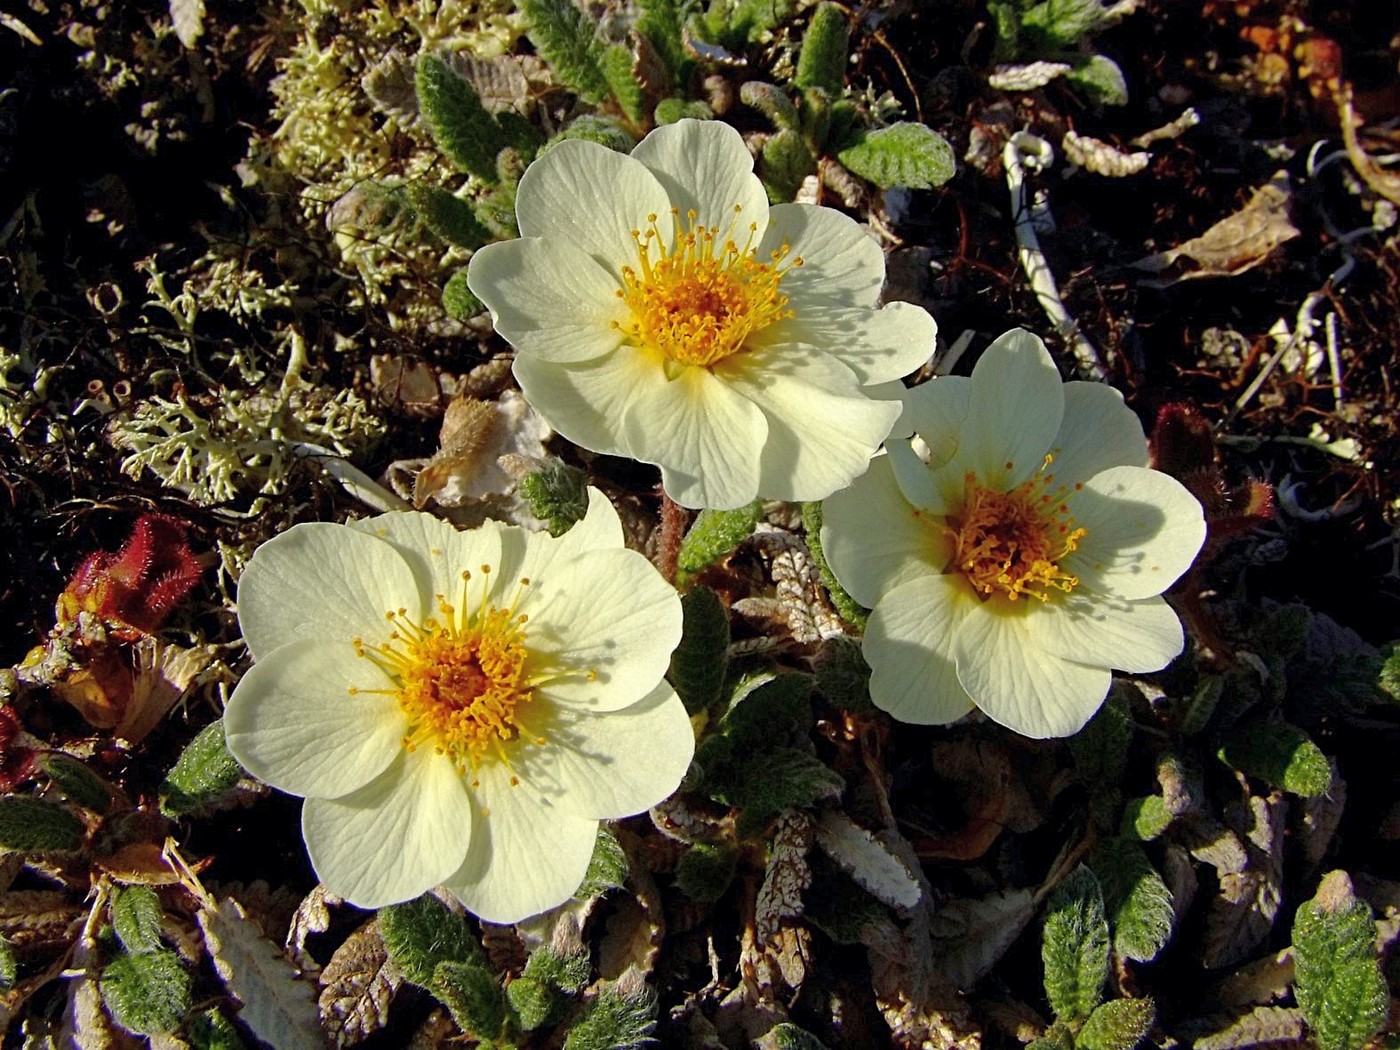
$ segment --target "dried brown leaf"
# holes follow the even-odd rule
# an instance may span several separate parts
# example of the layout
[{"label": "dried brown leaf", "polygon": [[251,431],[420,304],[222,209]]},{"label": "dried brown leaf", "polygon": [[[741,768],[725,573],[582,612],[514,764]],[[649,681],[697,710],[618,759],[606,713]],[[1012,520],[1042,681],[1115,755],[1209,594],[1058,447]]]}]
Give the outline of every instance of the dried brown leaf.
[{"label": "dried brown leaf", "polygon": [[826,810],[816,826],[816,839],[821,848],[859,884],[878,899],[895,908],[912,908],[919,902],[921,895],[920,884],[903,863],[892,855],[870,832],[859,826],[843,813],[836,810]]},{"label": "dried brown leaf", "polygon": [[213,660],[212,652],[203,648],[185,648],[147,637],[140,640],[135,646],[136,670],[130,700],[114,728],[114,735],[131,743],[139,742],[164,719],[166,715],[185,695],[197,677]]},{"label": "dried brown leaf", "polygon": [[1200,1032],[1188,1043],[1198,1050],[1290,1050],[1302,1045],[1305,1028],[1301,1009],[1267,1006],[1260,1006],[1248,1013],[1233,1017],[1214,1018],[1191,1026],[1191,1033]]},{"label": "dried brown leaf", "polygon": [[355,1045],[385,1026],[393,996],[403,980],[402,974],[390,958],[378,929],[377,921],[372,919],[352,933],[329,960],[319,977],[321,988],[318,1005],[322,1025],[340,1047]]},{"label": "dried brown leaf", "polygon": [[371,358],[370,367],[371,380],[380,399],[384,404],[414,418],[430,418],[436,415],[441,405],[442,391],[437,372],[429,365],[422,361],[387,355],[376,355]]},{"label": "dried brown leaf", "polygon": [[794,533],[766,523],[759,523],[750,542],[769,557],[771,573],[779,606],[794,640],[804,644],[843,634],[844,628],[838,615],[828,601],[818,570],[804,541]]},{"label": "dried brown leaf", "polygon": [[76,933],[76,924],[80,923],[86,911],[74,904],[71,895],[61,891],[39,890],[13,890],[0,894],[0,932],[13,947],[21,951],[43,944],[68,943]]},{"label": "dried brown leaf", "polygon": [[1224,976],[1217,984],[1213,997],[1221,1006],[1238,1007],[1268,1004],[1277,1000],[1287,993],[1292,984],[1294,973],[1293,953],[1291,947],[1253,961]]},{"label": "dried brown leaf", "polygon": [[320,968],[306,949],[306,940],[310,935],[325,932],[329,929],[331,918],[328,905],[338,903],[340,899],[328,891],[319,883],[298,905],[292,917],[286,940],[286,949],[288,956],[297,967],[308,974],[313,974]]},{"label": "dried brown leaf", "polygon": [[1254,796],[1243,803],[1232,803],[1226,810],[1226,820],[1244,835],[1249,845],[1244,870],[1221,874],[1218,895],[1213,899],[1207,918],[1201,961],[1210,969],[1238,963],[1253,954],[1267,937],[1279,912],[1282,890],[1282,836],[1287,807],[1281,793],[1266,798]]},{"label": "dried brown leaf", "polygon": [[1301,844],[1304,856],[1310,866],[1316,866],[1321,862],[1331,844],[1341,820],[1347,797],[1346,783],[1339,775],[1336,759],[1328,758],[1333,777],[1327,791],[1320,795],[1302,799],[1300,807],[1300,833],[1297,837]]},{"label": "dried brown leaf", "polygon": [[932,915],[931,928],[936,968],[958,989],[967,992],[995,966],[1025,928],[1035,911],[1035,896],[1027,889],[1014,889],[979,899],[956,899],[939,905]]},{"label": "dried brown leaf", "polygon": [[[757,956],[750,961],[760,987],[765,991],[777,984],[776,976],[788,990],[799,991],[806,976],[811,934],[800,921],[805,910],[803,895],[811,882],[811,871],[807,857],[814,840],[813,822],[806,812],[793,810],[783,814],[777,822],[763,882],[756,897],[753,945]],[[741,956],[741,968],[746,961]]]},{"label": "dried brown leaf", "polygon": [[665,934],[666,926],[663,901],[650,871],[636,860],[635,839],[628,834],[619,834],[618,838],[629,858],[627,887],[632,891],[631,895],[618,897],[614,910],[607,923],[598,950],[598,971],[603,978],[611,980],[619,979],[629,971],[650,974],[656,963]]},{"label": "dried brown leaf", "polygon": [[1258,188],[1242,208],[1214,225],[1201,235],[1167,251],[1148,256],[1130,265],[1157,274],[1164,274],[1183,259],[1196,266],[1141,282],[1148,287],[1166,287],[1181,281],[1209,277],[1236,276],[1262,263],[1276,248],[1298,236],[1300,232],[1290,221],[1288,213],[1292,194],[1290,181],[1285,173],[1279,173],[1269,182]]}]

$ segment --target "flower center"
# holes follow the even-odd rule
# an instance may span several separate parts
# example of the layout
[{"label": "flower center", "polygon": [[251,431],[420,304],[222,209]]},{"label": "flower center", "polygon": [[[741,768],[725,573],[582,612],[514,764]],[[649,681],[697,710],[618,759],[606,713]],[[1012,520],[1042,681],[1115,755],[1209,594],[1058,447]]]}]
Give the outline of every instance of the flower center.
[{"label": "flower center", "polygon": [[[1053,591],[1070,592],[1079,582],[1077,577],[1060,569],[1059,561],[1076,549],[1087,530],[1075,526],[1064,501],[1066,489],[1051,490],[1054,474],[1043,470],[1007,493],[985,488],[971,471],[966,474],[962,514],[950,519],[949,529],[955,546],[951,565],[963,574],[978,593],[985,597],[1000,592],[1013,601],[1025,595],[1047,602]],[[1045,467],[1049,466],[1053,457],[1046,456]]]},{"label": "flower center", "polygon": [[759,261],[754,243],[759,227],[750,222],[743,246],[734,239],[741,207],[736,204],[729,233],[721,238],[720,227],[697,224],[693,209],[682,224],[679,208],[671,210],[674,228],[670,249],[666,251],[655,213],[648,216],[648,229],[631,231],[637,247],[637,265],[622,267],[623,287],[617,294],[631,310],[630,323],[613,323],[637,345],[652,348],[678,364],[710,366],[739,351],[750,334],[792,314],[778,286],[788,269],[802,265],[802,258],[794,258],[788,266],[782,266],[789,249],[786,244],[770,253],[768,261]]},{"label": "flower center", "polygon": [[385,614],[392,628],[384,644],[370,646],[355,638],[355,653],[377,664],[395,679],[396,688],[390,691],[409,720],[403,746],[410,751],[426,744],[451,757],[461,771],[475,770],[484,758],[495,756],[507,761],[504,747],[528,731],[521,720],[531,698],[525,628],[526,615],[488,605],[483,600],[471,611],[465,592],[471,573],[463,572],[464,590],[461,610],[437,595],[439,618],[431,617],[416,623],[403,608]]}]

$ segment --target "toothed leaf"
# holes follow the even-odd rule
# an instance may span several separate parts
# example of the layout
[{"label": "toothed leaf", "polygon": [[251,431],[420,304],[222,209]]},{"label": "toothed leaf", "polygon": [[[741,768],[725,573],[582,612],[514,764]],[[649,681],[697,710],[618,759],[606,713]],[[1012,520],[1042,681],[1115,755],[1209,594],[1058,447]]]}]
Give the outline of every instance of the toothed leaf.
[{"label": "toothed leaf", "polygon": [[737,866],[737,854],[733,848],[696,843],[681,857],[676,870],[676,884],[691,900],[704,904],[715,903],[726,893],[733,881]]},{"label": "toothed leaf", "polygon": [[863,629],[868,619],[869,612],[855,601],[838,581],[828,565],[821,542],[821,533],[823,522],[823,504],[818,501],[802,503],[802,512],[804,533],[808,547],[817,566],[823,584],[827,589],[836,610],[846,622]]},{"label": "toothed leaf", "polygon": [[595,26],[570,0],[522,0],[520,8],[529,26],[527,33],[536,50],[556,74],[586,102],[600,104],[612,93],[604,65],[604,48],[597,36]]},{"label": "toothed leaf", "polygon": [[82,806],[99,814],[106,813],[112,800],[111,790],[103,780],[83,763],[68,756],[54,753],[45,756],[40,760],[43,768],[68,798]]},{"label": "toothed leaf", "polygon": [[1109,953],[1109,933],[1100,886],[1092,871],[1081,865],[1062,881],[1050,899],[1043,933],[1042,952],[1045,992],[1056,1017],[1065,1022],[1086,1019],[1100,1001],[1108,971]]},{"label": "toothed leaf", "polygon": [[458,270],[445,282],[442,292],[442,305],[448,316],[456,320],[465,321],[485,311],[486,307],[469,288],[467,281],[467,268],[463,267]]},{"label": "toothed leaf", "polygon": [[532,514],[546,523],[552,536],[560,536],[586,514],[588,505],[587,476],[583,471],[551,458],[539,469],[525,476],[519,483],[519,492],[526,501]]},{"label": "toothed leaf", "polygon": [[611,93],[617,101],[622,112],[631,122],[638,123],[642,119],[643,89],[634,72],[634,59],[632,53],[623,45],[612,45],[603,52],[601,65]]},{"label": "toothed leaf", "polygon": [[629,866],[626,854],[615,836],[604,826],[600,824],[596,835],[594,849],[582,883],[574,895],[574,899],[587,900],[625,885],[629,872]]},{"label": "toothed leaf", "polygon": [[471,205],[444,189],[424,184],[415,184],[408,189],[409,203],[424,224],[432,233],[450,244],[474,250],[491,240],[492,234],[477,218]]},{"label": "toothed leaf", "polygon": [[761,516],[761,503],[757,501],[746,506],[730,510],[702,510],[683,539],[677,556],[678,582],[684,582],[730,553],[745,539],[753,533]]},{"label": "toothed leaf", "polygon": [[717,594],[707,587],[696,587],[681,596],[683,616],[683,636],[671,658],[669,678],[689,713],[694,714],[711,706],[720,699],[728,667],[728,648],[731,636],[728,614]]},{"label": "toothed leaf", "polygon": [[1141,847],[1130,839],[1104,839],[1092,857],[1093,871],[1100,881],[1105,909],[1113,931],[1113,945],[1120,956],[1139,961],[1154,959],[1171,937],[1175,918],[1170,890]]},{"label": "toothed leaf", "polygon": [[1100,1005],[1088,1018],[1075,1040],[1076,1050],[1133,1050],[1147,1034],[1155,1019],[1155,1005],[1151,999],[1117,999]]},{"label": "toothed leaf", "polygon": [[154,891],[147,886],[133,886],[119,891],[112,902],[111,913],[113,930],[126,951],[131,954],[142,954],[155,951],[160,948],[160,937],[162,914],[160,903]]},{"label": "toothed leaf", "polygon": [[839,97],[844,86],[849,40],[849,29],[845,15],[837,5],[832,3],[820,3],[813,14],[803,38],[794,82],[799,89],[821,88],[833,99]]},{"label": "toothed leaf", "polygon": [[564,1050],[629,1050],[654,1043],[651,1034],[656,1022],[657,999],[655,994],[647,985],[634,992],[625,993],[612,986],[602,988],[589,1005],[584,1016],[573,1025],[564,1043]]},{"label": "toothed leaf", "polygon": [[99,984],[102,999],[113,1020],[128,1032],[144,1035],[157,1035],[173,1032],[191,1006],[191,980],[175,952],[163,950],[135,955],[119,955],[103,969]]},{"label": "toothed leaf", "polygon": [[223,722],[219,719],[203,728],[186,747],[161,786],[161,811],[170,816],[185,815],[214,800],[234,787],[242,776],[242,770],[226,746]]},{"label": "toothed leaf", "polygon": [[1387,1015],[1389,995],[1376,955],[1376,929],[1368,906],[1354,895],[1349,877],[1342,871],[1333,871],[1323,878],[1316,896],[1299,907],[1292,930],[1296,977],[1295,996],[1320,1050],[1359,1050],[1381,1029]]},{"label": "toothed leaf", "polygon": [[785,203],[793,200],[805,179],[817,172],[817,161],[801,135],[792,130],[781,130],[767,139],[762,146],[760,172],[770,203]]},{"label": "toothed leaf", "polygon": [[419,58],[416,77],[416,90],[420,109],[436,144],[456,167],[489,183],[497,182],[496,156],[506,144],[500,127],[483,106],[476,91],[467,79],[436,55],[425,53]]},{"label": "toothed leaf", "polygon": [[69,810],[58,805],[26,796],[10,795],[0,798],[0,848],[18,851],[75,851],[82,843],[83,827],[81,821]]},{"label": "toothed leaf", "polygon": [[389,954],[408,981],[423,987],[431,987],[437,966],[445,962],[482,964],[486,957],[466,921],[431,894],[425,894],[414,900],[380,909],[378,916],[380,933]]},{"label": "toothed leaf", "polygon": [[846,168],[882,189],[900,186],[915,189],[933,188],[947,182],[955,174],[955,164],[952,148],[943,137],[923,124],[901,122],[882,129],[859,133],[855,143],[838,152],[838,158]]},{"label": "toothed leaf", "polygon": [[464,1033],[489,1044],[499,1036],[505,1023],[506,1005],[502,989],[486,962],[442,961],[435,967],[429,989],[450,1011],[454,1020]]},{"label": "toothed leaf", "polygon": [[1274,721],[1256,722],[1245,725],[1235,733],[1219,751],[1219,757],[1230,766],[1252,776],[1257,776],[1271,785],[1304,797],[1318,796],[1326,792],[1332,780],[1331,768],[1325,755],[1302,730],[1286,722]]},{"label": "toothed leaf", "polygon": [[1126,80],[1119,66],[1106,56],[1096,54],[1075,63],[1064,79],[1079,86],[1097,103],[1104,106],[1124,106],[1129,100]]}]

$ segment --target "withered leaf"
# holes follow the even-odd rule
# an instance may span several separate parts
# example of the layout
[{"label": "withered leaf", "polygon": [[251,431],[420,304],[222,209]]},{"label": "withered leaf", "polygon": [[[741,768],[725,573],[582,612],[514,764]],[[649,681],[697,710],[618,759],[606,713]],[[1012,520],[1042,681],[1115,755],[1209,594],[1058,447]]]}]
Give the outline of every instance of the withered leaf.
[{"label": "withered leaf", "polygon": [[1226,810],[1226,819],[1245,835],[1251,847],[1243,870],[1221,874],[1218,895],[1212,900],[1208,916],[1202,954],[1203,964],[1211,969],[1232,965],[1250,957],[1270,933],[1281,903],[1282,849],[1282,830],[1287,806],[1280,794],[1266,798],[1254,796],[1245,803],[1232,803]]},{"label": "withered leaf", "polygon": [[73,936],[72,927],[85,913],[66,892],[46,890],[13,890],[0,894],[0,932],[14,948],[21,950],[37,945],[67,942]]},{"label": "withered leaf", "polygon": [[[1161,288],[1186,280],[1209,277],[1236,276],[1262,263],[1277,248],[1301,233],[1290,221],[1288,213],[1291,196],[1291,185],[1286,173],[1279,173],[1269,182],[1258,188],[1247,203],[1238,211],[1215,224],[1201,235],[1167,251],[1151,255],[1130,264],[1136,268],[1163,275],[1142,282],[1145,286]],[[1178,262],[1184,259],[1195,267],[1177,267]]]},{"label": "withered leaf", "polygon": [[1014,889],[978,899],[956,899],[939,905],[932,916],[931,927],[936,968],[959,990],[968,991],[994,967],[1029,922],[1035,911],[1035,898],[1028,889]]},{"label": "withered leaf", "polygon": [[921,898],[921,885],[903,863],[898,859],[871,833],[853,822],[848,816],[838,810],[826,810],[816,826],[816,841],[826,853],[851,875],[853,879],[874,896],[892,907],[913,908]]},{"label": "withered leaf", "polygon": [[327,963],[319,978],[321,989],[318,1006],[323,1027],[330,1033],[338,1047],[354,1046],[386,1025],[391,1000],[404,977],[390,959],[375,920],[371,919],[351,934]]},{"label": "withered leaf", "polygon": [[811,871],[807,857],[814,839],[813,822],[804,811],[790,810],[778,819],[770,850],[765,876],[755,901],[755,932],[754,947],[768,966],[755,966],[755,971],[761,974],[771,967],[789,989],[799,990],[806,974],[810,933],[800,921],[805,909],[803,894],[811,883]]},{"label": "withered leaf", "polygon": [[327,931],[331,921],[328,905],[340,902],[339,898],[327,891],[323,885],[318,883],[299,904],[293,916],[287,936],[286,947],[288,956],[299,969],[313,974],[320,968],[306,949],[306,940],[310,935]]},{"label": "withered leaf", "polygon": [[1281,1050],[1301,1046],[1305,1029],[1302,1013],[1300,1009],[1269,1006],[1260,1006],[1248,1013],[1234,1017],[1214,1018],[1191,1024],[1189,1032],[1196,1037],[1188,1042],[1198,1050]]}]

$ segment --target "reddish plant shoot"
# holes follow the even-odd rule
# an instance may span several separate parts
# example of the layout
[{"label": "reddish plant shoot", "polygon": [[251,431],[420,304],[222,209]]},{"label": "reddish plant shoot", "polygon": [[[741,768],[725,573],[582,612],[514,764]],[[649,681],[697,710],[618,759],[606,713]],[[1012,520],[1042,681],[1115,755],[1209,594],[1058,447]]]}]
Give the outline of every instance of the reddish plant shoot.
[{"label": "reddish plant shoot", "polygon": [[202,571],[188,543],[186,525],[167,515],[145,515],[138,519],[127,542],[117,553],[99,552],[90,555],[75,572],[58,603],[59,623],[74,619],[81,612],[89,612],[109,622],[124,625],[143,633],[153,633],[198,581]]}]

